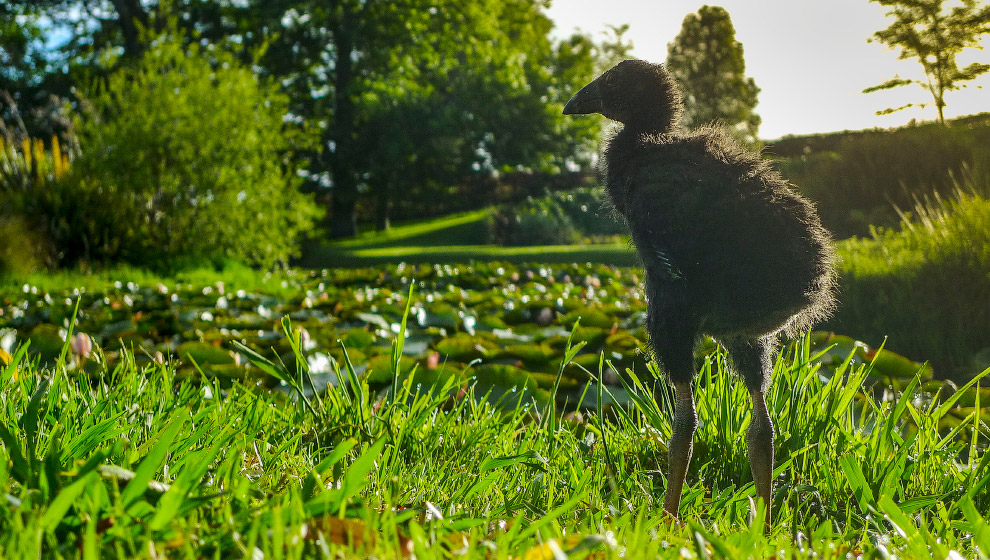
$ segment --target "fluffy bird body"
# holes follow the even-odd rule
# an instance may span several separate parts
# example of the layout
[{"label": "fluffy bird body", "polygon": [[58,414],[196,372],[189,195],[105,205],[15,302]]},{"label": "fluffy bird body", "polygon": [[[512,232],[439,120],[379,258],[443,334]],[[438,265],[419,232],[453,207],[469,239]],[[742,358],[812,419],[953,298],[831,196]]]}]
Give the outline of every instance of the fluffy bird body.
[{"label": "fluffy bird body", "polygon": [[758,337],[783,331],[793,335],[802,332],[831,309],[832,253],[827,232],[822,228],[812,205],[789,189],[786,183],[758,154],[741,149],[730,136],[715,128],[700,129],[690,133],[644,134],[625,128],[613,137],[605,152],[605,186],[614,208],[625,218],[652,285],[648,296],[655,296],[654,290],[675,291],[689,314],[697,318],[699,331],[717,338],[739,336]]},{"label": "fluffy bird body", "polygon": [[773,425],[764,401],[778,347],[778,333],[797,334],[832,311],[835,279],[830,235],[822,226],[812,204],[793,192],[784,179],[756,152],[745,149],[720,128],[710,126],[687,132],[679,126],[683,106],[678,88],[662,66],[642,61],[623,61],[578,92],[564,108],[566,114],[598,113],[625,125],[608,140],[603,156],[602,173],[607,193],[616,211],[624,217],[645,269],[650,343],[656,358],[674,386],[676,393],[665,508],[676,517],[697,423],[692,391],[694,374],[693,346],[702,334],[710,334],[726,348],[735,370],[744,378],[755,405],[747,439],[757,495],[765,502],[767,527],[770,522],[770,498],[773,457]]}]

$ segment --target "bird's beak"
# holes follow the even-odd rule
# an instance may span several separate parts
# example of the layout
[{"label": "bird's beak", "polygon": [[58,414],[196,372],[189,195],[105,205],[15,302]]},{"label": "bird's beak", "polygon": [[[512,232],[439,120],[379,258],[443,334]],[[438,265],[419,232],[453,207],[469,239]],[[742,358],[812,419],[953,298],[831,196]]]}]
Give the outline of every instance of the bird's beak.
[{"label": "bird's beak", "polygon": [[583,114],[600,113],[603,108],[600,88],[597,79],[585,86],[572,97],[563,108],[563,114],[567,115],[576,114]]}]

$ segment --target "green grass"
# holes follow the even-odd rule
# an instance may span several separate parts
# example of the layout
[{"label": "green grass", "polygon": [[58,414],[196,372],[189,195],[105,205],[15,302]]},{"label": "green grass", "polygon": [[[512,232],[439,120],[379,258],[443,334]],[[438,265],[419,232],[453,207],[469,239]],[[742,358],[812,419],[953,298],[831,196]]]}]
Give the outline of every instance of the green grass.
[{"label": "green grass", "polygon": [[420,246],[399,246],[375,248],[363,248],[344,251],[331,248],[314,252],[300,264],[309,265],[321,263],[325,266],[367,266],[398,262],[419,263],[456,263],[473,261],[501,261],[515,263],[525,263],[537,261],[548,264],[587,262],[625,266],[637,265],[639,261],[633,248],[627,245],[588,244],[584,245],[570,245],[507,247],[492,245]]},{"label": "green grass", "polygon": [[491,207],[479,210],[455,214],[434,219],[416,222],[392,227],[382,232],[374,231],[362,233],[351,239],[334,242],[333,246],[341,248],[365,248],[384,247],[401,242],[405,246],[457,245],[476,244],[485,238],[485,223],[492,212]]},{"label": "green grass", "polygon": [[[308,372],[284,369],[275,357],[248,353],[255,365],[283,384],[283,392],[239,383],[227,388],[206,377],[176,376],[176,363],[134,362],[124,354],[114,367],[82,374],[67,347],[53,366],[41,367],[20,349],[0,372],[0,553],[5,558],[68,557],[381,557],[554,558],[558,549],[575,558],[721,557],[876,558],[981,557],[990,552],[990,461],[987,426],[979,422],[980,401],[971,414],[946,426],[954,402],[915,393],[916,384],[882,399],[860,389],[869,365],[841,366],[829,377],[822,376],[806,340],[778,359],[768,403],[778,430],[773,529],[765,536],[752,505],[744,436],[749,419],[748,393],[724,373],[717,353],[700,374],[696,387],[700,424],[681,513],[686,525],[674,526],[660,508],[670,413],[669,400],[660,394],[658,406],[640,386],[630,387],[637,403],[629,408],[603,408],[595,403],[606,386],[591,387],[581,416],[553,403],[540,407],[517,391],[494,403],[454,376],[429,386],[401,366],[402,334],[393,345],[394,382],[375,394],[344,360],[335,371],[339,382],[320,395],[299,396]],[[303,352],[295,335],[293,352]]]},{"label": "green grass", "polygon": [[492,212],[491,208],[398,226],[383,232],[367,232],[350,239],[310,245],[298,265],[311,268],[370,266],[401,261],[411,263],[462,263],[472,260],[520,263],[537,261],[547,264],[589,262],[626,266],[637,265],[639,261],[630,245],[624,243],[510,247],[487,244],[487,222]]}]

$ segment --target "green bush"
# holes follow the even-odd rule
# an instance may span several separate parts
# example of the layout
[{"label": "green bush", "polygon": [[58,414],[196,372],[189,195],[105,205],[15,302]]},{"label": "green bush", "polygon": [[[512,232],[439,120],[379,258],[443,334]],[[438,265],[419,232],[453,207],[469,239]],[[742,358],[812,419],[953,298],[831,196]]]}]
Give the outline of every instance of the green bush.
[{"label": "green bush", "polygon": [[0,216],[0,265],[0,275],[8,275],[20,277],[26,276],[43,268],[47,265],[47,258],[50,253],[50,247],[45,237],[41,234],[23,216]]},{"label": "green bush", "polygon": [[546,245],[574,243],[581,238],[598,238],[626,233],[625,223],[611,210],[603,187],[589,188],[585,187],[551,193],[539,198],[529,197],[521,203],[499,208],[489,223],[489,237],[492,242],[502,245]]},{"label": "green bush", "polygon": [[564,191],[559,191],[548,196],[557,203],[565,214],[569,217],[580,234],[586,236],[607,236],[625,234],[627,230],[623,220],[612,210],[603,187],[590,188],[585,187]]},{"label": "green bush", "polygon": [[534,245],[551,245],[570,244],[576,242],[579,236],[571,219],[555,201],[549,198],[530,198],[515,206],[499,208],[490,220],[489,235],[490,239],[497,244],[513,246]]},{"label": "green bush", "polygon": [[72,205],[55,205],[68,230],[59,239],[64,264],[81,260],[118,261],[160,269],[200,262],[233,260],[268,267],[295,254],[300,236],[310,230],[318,213],[312,201],[298,190],[299,181],[288,159],[292,130],[286,131],[283,118],[288,112],[287,99],[272,86],[263,83],[227,53],[215,49],[203,52],[194,44],[184,49],[175,39],[155,42],[136,66],[115,72],[104,85],[90,92],[84,118],[77,124],[81,151],[69,180]]},{"label": "green bush", "polygon": [[934,198],[924,204],[917,204],[912,215],[905,214],[899,229],[874,228],[869,239],[854,238],[840,243],[841,269],[841,307],[826,327],[875,344],[889,336],[891,349],[916,359],[931,359],[939,376],[972,375],[986,366],[977,363],[976,356],[990,347],[990,199],[959,189],[952,199]]}]

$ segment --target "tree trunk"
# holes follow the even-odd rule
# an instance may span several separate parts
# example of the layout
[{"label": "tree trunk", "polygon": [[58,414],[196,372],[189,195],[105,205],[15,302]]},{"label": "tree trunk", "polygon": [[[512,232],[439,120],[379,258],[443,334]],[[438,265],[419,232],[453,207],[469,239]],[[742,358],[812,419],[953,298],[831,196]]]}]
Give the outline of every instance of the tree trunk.
[{"label": "tree trunk", "polygon": [[335,113],[333,125],[327,129],[326,146],[334,146],[330,153],[330,168],[333,180],[333,203],[330,216],[331,222],[330,235],[334,238],[356,235],[356,221],[355,210],[357,199],[357,180],[354,164],[355,106],[352,89],[354,74],[352,54],[354,50],[357,19],[356,8],[344,1],[340,7],[339,17],[331,16],[331,27],[337,55],[334,79]]},{"label": "tree trunk", "polygon": [[[356,235],[357,229],[355,208],[356,210],[356,196],[352,196],[348,193],[341,191],[332,193],[331,198],[329,217],[330,221],[329,228],[330,238],[350,237]],[[336,185],[333,190],[336,191]]]},{"label": "tree trunk", "polygon": [[390,188],[384,194],[377,202],[376,207],[376,221],[375,226],[377,231],[387,231],[390,227],[390,221],[391,213],[394,206],[393,199]]},{"label": "tree trunk", "polygon": [[137,57],[145,47],[141,41],[141,27],[146,28],[149,19],[148,14],[141,4],[140,0],[112,0],[119,17],[119,22],[124,40],[124,51],[126,56]]}]

